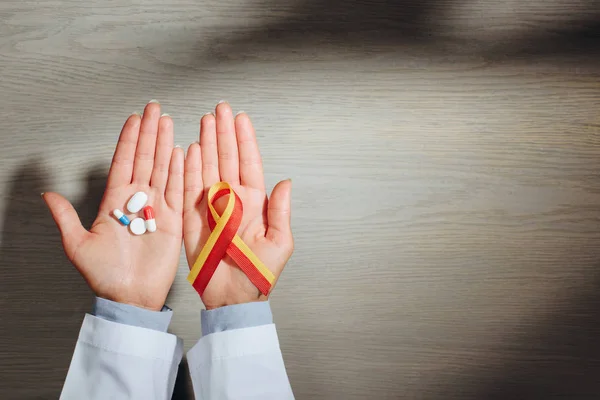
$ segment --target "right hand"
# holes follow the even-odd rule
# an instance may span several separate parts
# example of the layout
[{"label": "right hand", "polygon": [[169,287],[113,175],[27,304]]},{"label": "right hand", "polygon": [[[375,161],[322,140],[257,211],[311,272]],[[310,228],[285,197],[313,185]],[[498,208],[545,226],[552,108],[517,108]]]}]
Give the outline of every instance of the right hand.
[{"label": "right hand", "polygon": [[[261,160],[254,129],[248,116],[242,112],[234,119],[230,105],[223,102],[216,107],[215,115],[209,114],[201,119],[200,143],[190,144],[185,162],[184,231],[184,242],[188,263],[191,268],[211,232],[207,220],[207,191],[213,184],[224,181],[230,184],[243,202],[243,219],[238,231],[239,236],[278,279],[293,251],[293,240],[290,223],[291,201],[291,180],[279,181],[268,200],[266,193]],[[231,258],[227,255],[220,263],[201,297],[207,310],[228,305],[266,300],[268,296],[263,296]]]},{"label": "right hand", "polygon": [[[60,231],[65,254],[82,275],[96,295],[114,301],[159,311],[163,306],[176,274],[182,240],[183,174],[184,154],[181,148],[173,148],[173,123],[169,116],[161,117],[159,104],[151,103],[146,106],[143,118],[138,115],[131,115],[123,127],[115,152],[109,175],[106,189],[97,217],[89,232],[83,227],[73,206],[64,198],[55,192],[42,194]],[[136,191],[145,191],[149,197],[148,205],[154,207],[158,228],[156,232],[135,236],[111,214],[113,209],[123,209],[129,199]]]}]

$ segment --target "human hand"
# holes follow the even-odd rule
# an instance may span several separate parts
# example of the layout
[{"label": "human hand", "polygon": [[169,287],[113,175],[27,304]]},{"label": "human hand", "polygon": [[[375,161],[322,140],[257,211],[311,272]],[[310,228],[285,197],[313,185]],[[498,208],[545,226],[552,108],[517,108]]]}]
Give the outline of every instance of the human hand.
[{"label": "human hand", "polygon": [[[210,187],[221,180],[230,184],[243,203],[243,218],[238,231],[239,236],[274,275],[278,278],[293,251],[293,239],[290,224],[291,198],[291,180],[286,180],[278,183],[273,190],[269,200],[266,194],[261,159],[253,127],[249,118],[244,112],[233,118],[231,107],[226,103],[217,104],[215,115],[207,114],[201,119],[200,143],[190,144],[185,162],[184,242],[188,263],[191,268],[211,233],[207,219],[207,194]],[[258,290],[230,257],[226,256],[220,263],[201,297],[206,309],[267,299]],[[215,207],[222,212],[218,201]]]},{"label": "human hand", "polygon": [[[164,304],[177,270],[182,238],[183,179],[184,153],[182,148],[173,148],[173,123],[169,116],[160,116],[160,104],[152,102],[146,106],[143,117],[135,114],[130,116],[123,127],[114,155],[108,178],[107,185],[97,216],[89,232],[83,227],[73,206],[64,198],[56,193],[46,193],[42,195],[60,231],[65,253],[97,296],[153,310],[160,310]],[[156,232],[135,236],[112,215],[112,209],[121,209],[127,214],[125,206],[131,196],[140,190],[149,195],[148,205],[153,207],[158,228]]]}]

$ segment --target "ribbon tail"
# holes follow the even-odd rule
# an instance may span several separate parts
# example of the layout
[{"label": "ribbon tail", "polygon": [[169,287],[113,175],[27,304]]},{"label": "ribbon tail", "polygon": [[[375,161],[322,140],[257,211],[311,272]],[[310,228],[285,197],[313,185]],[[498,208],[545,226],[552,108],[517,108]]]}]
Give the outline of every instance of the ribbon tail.
[{"label": "ribbon tail", "polygon": [[263,295],[267,296],[271,289],[273,280],[269,281],[257,268],[253,262],[249,259],[245,253],[232,242],[227,249],[227,254],[235,261],[238,266]]}]

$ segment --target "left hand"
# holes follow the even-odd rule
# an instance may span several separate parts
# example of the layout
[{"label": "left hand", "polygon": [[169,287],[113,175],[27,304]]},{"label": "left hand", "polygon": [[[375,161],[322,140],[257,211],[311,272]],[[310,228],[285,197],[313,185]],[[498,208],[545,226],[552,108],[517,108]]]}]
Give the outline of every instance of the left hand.
[{"label": "left hand", "polygon": [[[230,184],[243,203],[243,218],[238,230],[239,236],[274,275],[278,279],[293,251],[294,242],[291,227],[291,180],[278,182],[268,199],[266,192],[261,158],[253,126],[247,114],[241,113],[234,118],[230,104],[222,103],[216,107],[215,115],[207,114],[201,120],[200,142],[190,145],[185,162],[184,241],[188,263],[191,269],[211,232],[207,219],[208,190],[215,182],[224,181]],[[263,296],[228,254],[220,263],[201,297],[208,310],[228,305],[267,300],[267,296]],[[225,197],[214,204],[217,211],[222,211],[225,201]]]},{"label": "left hand", "polygon": [[[64,198],[55,192],[42,194],[60,231],[66,255],[82,275],[96,295],[118,302],[159,311],[164,304],[176,274],[182,242],[182,224],[184,151],[180,148],[173,148],[173,123],[169,116],[161,116],[159,103],[149,103],[146,107],[142,118],[135,114],[129,117],[122,130],[114,155],[105,192],[97,217],[89,231],[83,227],[73,206]],[[120,209],[132,220],[143,215],[130,215],[126,209],[126,204],[131,196],[140,190],[149,195],[148,204],[154,208],[158,231],[136,237],[112,215],[112,209]]]}]

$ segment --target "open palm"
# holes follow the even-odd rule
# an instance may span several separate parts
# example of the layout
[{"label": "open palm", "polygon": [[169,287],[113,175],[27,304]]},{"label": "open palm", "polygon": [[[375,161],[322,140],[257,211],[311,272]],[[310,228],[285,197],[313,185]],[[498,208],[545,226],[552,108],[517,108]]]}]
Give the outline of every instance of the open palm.
[{"label": "open palm", "polygon": [[[185,162],[184,241],[187,259],[191,268],[211,232],[207,220],[207,193],[209,187],[221,180],[229,183],[242,201],[244,215],[237,234],[278,279],[293,250],[293,241],[290,224],[291,181],[282,181],[274,188],[270,200],[266,195],[262,165],[254,130],[249,117],[243,113],[234,118],[229,104],[222,103],[217,106],[215,115],[207,114],[201,120],[200,142],[190,145]],[[258,290],[227,255],[217,268],[202,296],[203,301],[207,309],[263,299]],[[221,212],[226,200],[216,204],[217,211]]]},{"label": "open palm", "polygon": [[[173,124],[168,116],[161,117],[159,103],[148,103],[142,118],[135,114],[129,117],[122,130],[112,163],[105,193],[100,206],[98,215],[89,232],[83,227],[72,205],[57,193],[44,193],[44,198],[61,232],[65,253],[86,280],[97,296],[158,311],[163,306],[176,273],[182,240],[183,174],[184,155],[182,149],[173,147]],[[154,208],[158,231],[140,236],[135,236],[111,215],[113,208],[125,211],[125,204],[136,191],[143,191],[149,195],[148,204]],[[127,215],[132,219],[139,216]]]}]

